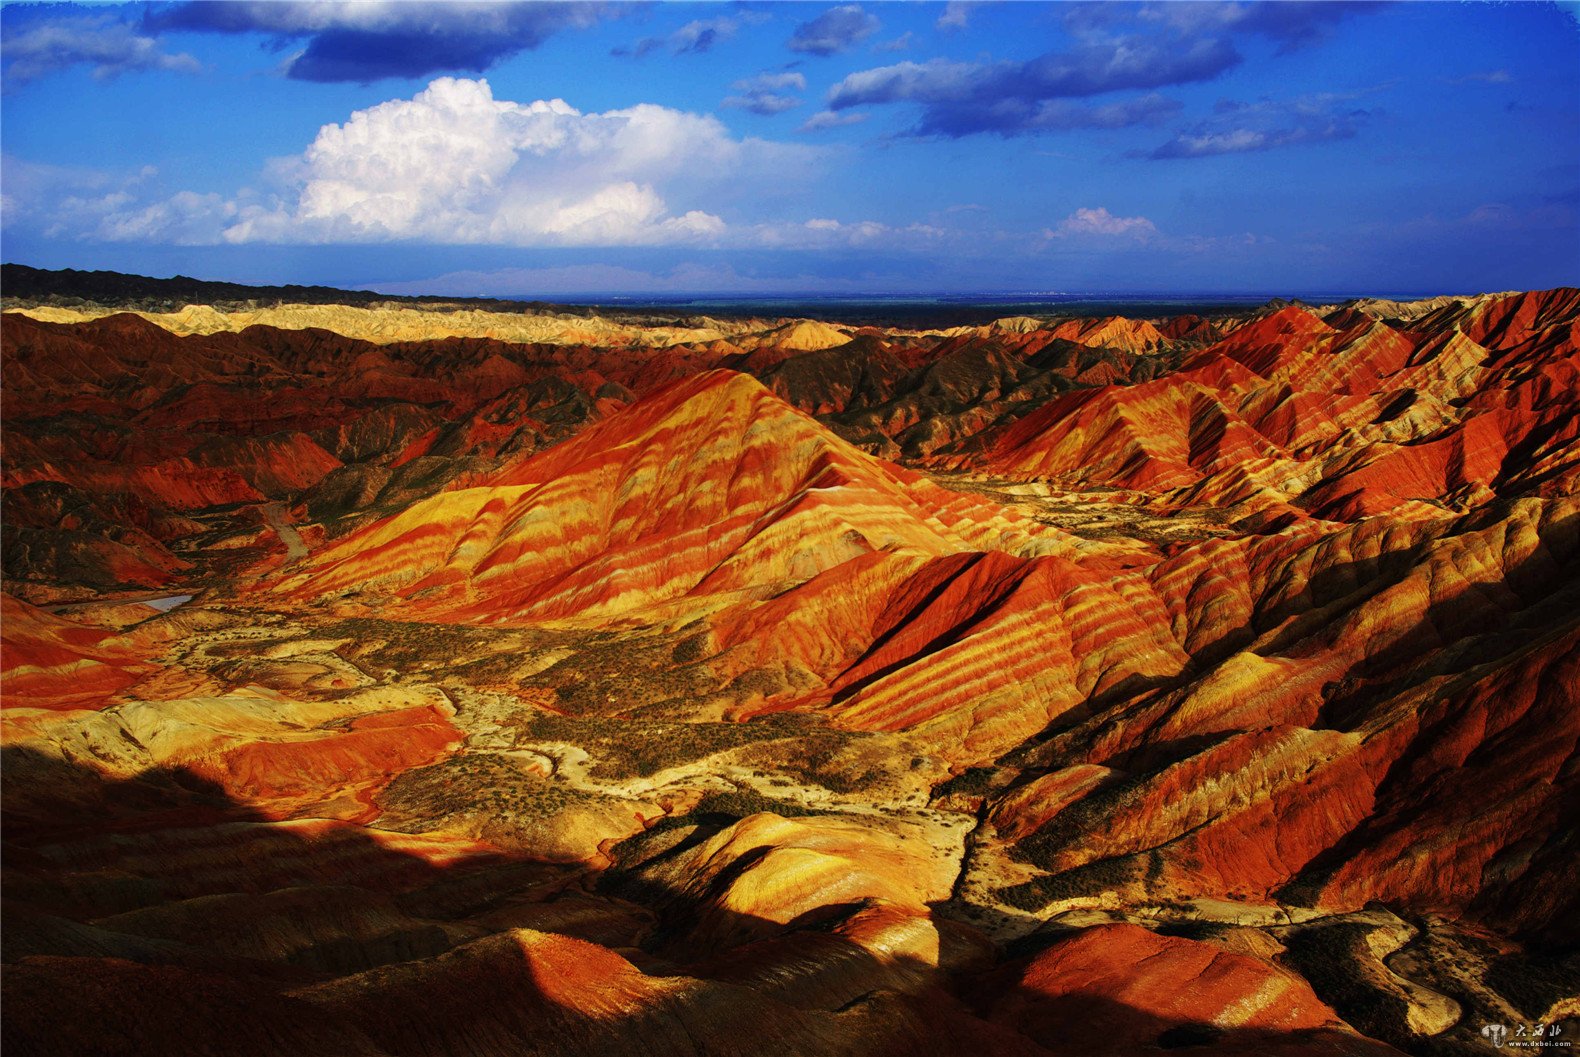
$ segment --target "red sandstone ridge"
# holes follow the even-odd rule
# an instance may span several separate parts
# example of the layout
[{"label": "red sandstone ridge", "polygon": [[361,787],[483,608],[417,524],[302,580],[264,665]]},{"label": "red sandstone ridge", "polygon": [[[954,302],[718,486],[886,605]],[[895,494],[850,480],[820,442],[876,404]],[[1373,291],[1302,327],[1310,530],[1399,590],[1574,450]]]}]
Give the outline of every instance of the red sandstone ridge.
[{"label": "red sandstone ridge", "polygon": [[1052,336],[1090,345],[1116,348],[1131,352],[1149,351],[1163,344],[1164,337],[1155,326],[1145,321],[1136,321],[1116,316],[1097,319],[1071,320],[1051,329]]},{"label": "red sandstone ridge", "polygon": [[1580,310],[1570,290],[1490,300],[1458,315],[1444,310],[1407,322],[1360,321],[1347,329],[1333,328],[1309,311],[1292,306],[1250,321],[1193,355],[1180,370],[1149,383],[1071,393],[985,436],[988,468],[1017,479],[1043,479],[1067,487],[1112,487],[1168,494],[1175,502],[1210,502],[1246,512],[1306,513],[1333,521],[1386,512],[1409,518],[1477,507],[1493,494],[1552,490],[1557,479],[1572,481],[1578,468],[1573,397],[1552,386],[1578,370],[1574,329]]},{"label": "red sandstone ridge", "polygon": [[149,669],[139,662],[139,652],[110,630],[92,627],[55,617],[7,594],[0,594],[0,643],[4,643],[0,667],[4,676],[4,708],[87,708],[110,697],[116,691],[134,682]]},{"label": "red sandstone ridge", "polygon": [[767,596],[870,553],[911,560],[981,548],[1074,553],[1098,550],[1011,513],[940,488],[913,472],[872,458],[781,402],[750,377],[719,370],[673,384],[544,454],[507,466],[477,487],[449,491],[347,537],[311,558],[270,591],[298,599],[387,599],[406,610],[450,620],[605,619],[640,614],[698,612],[726,600]]},{"label": "red sandstone ridge", "polygon": [[991,1021],[1014,1028],[1058,1054],[1083,1055],[1130,1054],[1153,1048],[1207,1047],[1213,1054],[1361,1055],[1379,1057],[1399,1053],[1394,1048],[1356,1036],[1301,978],[1252,955],[1186,939],[1162,936],[1133,925],[1105,925],[1078,931],[1007,971],[982,990]]}]

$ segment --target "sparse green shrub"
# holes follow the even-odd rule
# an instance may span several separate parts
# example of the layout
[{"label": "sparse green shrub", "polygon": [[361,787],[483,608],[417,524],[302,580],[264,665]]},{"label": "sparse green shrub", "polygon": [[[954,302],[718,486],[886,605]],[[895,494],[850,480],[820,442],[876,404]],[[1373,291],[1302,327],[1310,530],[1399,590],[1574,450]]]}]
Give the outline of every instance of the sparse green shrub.
[{"label": "sparse green shrub", "polygon": [[957,795],[972,796],[985,795],[989,790],[996,769],[989,767],[972,767],[938,785],[936,792],[939,797]]},{"label": "sparse green shrub", "polygon": [[738,819],[765,812],[772,813],[787,818],[826,815],[830,812],[808,807],[791,801],[765,795],[750,788],[738,788],[728,792],[713,792],[706,795],[688,815],[695,816],[723,815]]},{"label": "sparse green shrub", "polygon": [[1283,960],[1303,976],[1322,1000],[1330,1005],[1357,1030],[1395,1045],[1408,1045],[1412,1036],[1407,1027],[1408,1005],[1403,999],[1368,981],[1365,972],[1357,972],[1357,966],[1373,961],[1366,939],[1370,931],[1368,926],[1357,923],[1340,923],[1300,929],[1286,939]]},{"label": "sparse green shrub", "polygon": [[439,824],[444,817],[475,809],[515,819],[544,818],[571,807],[603,802],[608,798],[545,779],[523,768],[509,758],[490,754],[463,754],[428,766],[413,769],[398,776],[379,799],[383,807]]},{"label": "sparse green shrub", "polygon": [[783,736],[782,732],[764,724],[703,722],[693,723],[629,719],[583,718],[543,712],[523,712],[513,721],[523,740],[562,741],[584,748],[595,759],[594,774],[607,777],[646,777],[675,766],[700,760],[722,751]]},{"label": "sparse green shrub", "polygon": [[1042,875],[1020,884],[997,889],[995,893],[1002,901],[1019,909],[1037,911],[1056,901],[1094,896],[1123,887],[1136,881],[1141,874],[1138,866],[1132,858],[1115,858],[1096,861],[1060,873]]}]

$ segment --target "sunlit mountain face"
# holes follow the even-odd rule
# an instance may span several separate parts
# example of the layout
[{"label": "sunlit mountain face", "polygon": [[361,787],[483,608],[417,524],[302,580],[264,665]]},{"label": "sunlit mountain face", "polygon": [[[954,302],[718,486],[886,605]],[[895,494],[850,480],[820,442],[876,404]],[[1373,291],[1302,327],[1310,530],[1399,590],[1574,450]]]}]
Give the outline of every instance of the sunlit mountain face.
[{"label": "sunlit mountain face", "polygon": [[3,7],[5,269],[0,274],[0,950],[4,1046],[22,1055],[513,1057],[1342,1055],[1452,1057],[1517,1047],[1564,1051],[1580,1032],[1580,772],[1580,28],[1567,5],[277,3]]}]

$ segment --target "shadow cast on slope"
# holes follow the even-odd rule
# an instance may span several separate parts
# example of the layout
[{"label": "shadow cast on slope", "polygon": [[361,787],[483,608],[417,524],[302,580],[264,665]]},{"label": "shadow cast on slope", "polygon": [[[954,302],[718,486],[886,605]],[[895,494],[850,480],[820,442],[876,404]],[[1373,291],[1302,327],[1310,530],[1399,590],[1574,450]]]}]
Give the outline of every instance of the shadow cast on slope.
[{"label": "shadow cast on slope", "polygon": [[[24,747],[9,746],[0,751],[0,820],[4,832],[6,905],[85,921],[180,901],[266,893],[312,886],[350,886],[401,900],[411,909],[439,918],[473,913],[518,890],[524,863],[477,845],[459,856],[425,856],[400,846],[420,839],[328,819],[281,820],[232,797],[219,785],[185,767],[158,767],[128,779],[109,777],[90,764],[74,762]],[[466,894],[466,889],[488,889],[473,879],[494,873],[496,895]],[[542,872],[565,872],[544,864],[530,864]]]},{"label": "shadow cast on slope", "polygon": [[[626,958],[569,934],[470,925],[501,904],[568,881],[562,868],[495,860],[448,867],[389,846],[357,826],[273,822],[190,771],[168,767],[120,781],[85,765],[9,747],[0,763],[5,781],[5,1048],[19,1055],[123,1055],[176,1052],[193,1057],[467,1057],[535,1054],[589,1057],[755,1057],[759,1054],[882,1057],[1130,1053],[1130,1040],[1207,1054],[1341,1052],[1308,1035],[1237,1031],[1155,1016],[1097,996],[1051,1003],[1010,976],[986,977],[987,960],[950,973],[903,955],[885,957],[838,934],[841,926],[869,904],[833,904],[784,924],[714,907],[706,944],[696,932],[697,912],[682,893],[627,890],[624,895],[652,902],[667,924]],[[318,945],[240,954],[230,934],[277,937],[312,919],[321,896],[348,916],[368,911],[398,919],[395,934],[330,928]],[[1093,1048],[1080,1025],[1110,1024],[1111,1045]],[[431,930],[418,938],[398,932],[411,919]]]}]

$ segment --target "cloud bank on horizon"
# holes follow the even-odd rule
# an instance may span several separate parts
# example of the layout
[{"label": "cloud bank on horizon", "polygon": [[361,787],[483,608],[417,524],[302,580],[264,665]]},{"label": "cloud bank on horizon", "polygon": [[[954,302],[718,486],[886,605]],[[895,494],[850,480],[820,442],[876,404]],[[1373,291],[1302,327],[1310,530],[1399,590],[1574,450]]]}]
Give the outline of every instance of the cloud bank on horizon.
[{"label": "cloud bank on horizon", "polygon": [[1291,2],[697,4],[333,2],[50,4],[0,8],[5,108],[3,222],[8,258],[43,265],[177,271],[250,281],[299,281],[500,293],[567,292],[566,282],[594,283],[583,292],[755,292],[925,292],[1007,290],[1420,292],[1556,285],[1580,278],[1580,25],[1565,7]]}]

